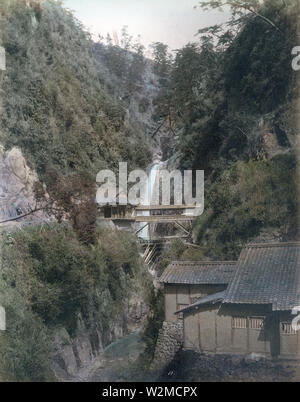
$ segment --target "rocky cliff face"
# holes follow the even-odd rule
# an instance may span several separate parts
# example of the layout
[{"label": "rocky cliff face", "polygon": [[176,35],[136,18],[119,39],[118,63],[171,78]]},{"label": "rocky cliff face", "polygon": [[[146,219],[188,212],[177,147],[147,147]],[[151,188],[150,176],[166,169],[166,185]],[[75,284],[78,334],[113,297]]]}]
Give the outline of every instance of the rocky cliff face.
[{"label": "rocky cliff face", "polygon": [[[36,202],[34,194],[34,185],[38,180],[37,174],[29,167],[20,149],[14,148],[7,152],[4,152],[0,144],[0,222],[16,219],[16,221],[7,222],[6,225],[16,225],[19,223],[29,223],[51,221],[51,217],[41,210],[33,214],[29,213],[36,208]],[[30,214],[22,219],[18,219],[22,216],[28,214]]]},{"label": "rocky cliff face", "polygon": [[[144,57],[142,63],[143,64],[142,71],[136,72],[138,78],[128,71],[134,57],[134,53],[115,47],[99,44],[94,44],[93,50],[98,68],[108,92],[109,92],[116,102],[119,102],[126,111],[125,124],[135,130],[136,134],[142,133],[146,142],[149,142],[152,150],[152,158],[164,160],[168,159],[174,150],[175,142],[174,134],[169,131],[168,122],[156,118],[156,103],[160,95],[161,85],[159,81],[159,76],[155,73],[154,68],[153,61]],[[119,63],[124,70],[122,75],[112,69],[110,63],[113,55],[115,59],[115,63]]]},{"label": "rocky cliff face", "polygon": [[77,335],[75,338],[71,338],[66,329],[62,327],[55,330],[52,357],[52,367],[56,377],[60,380],[77,381],[86,381],[97,368],[103,365],[105,361],[104,351],[107,346],[131,333],[138,330],[142,330],[146,323],[149,312],[149,308],[145,302],[138,294],[134,294],[130,299],[128,307],[116,320],[109,322],[109,327],[103,332],[97,323],[92,330],[86,327],[83,320],[79,316]]}]

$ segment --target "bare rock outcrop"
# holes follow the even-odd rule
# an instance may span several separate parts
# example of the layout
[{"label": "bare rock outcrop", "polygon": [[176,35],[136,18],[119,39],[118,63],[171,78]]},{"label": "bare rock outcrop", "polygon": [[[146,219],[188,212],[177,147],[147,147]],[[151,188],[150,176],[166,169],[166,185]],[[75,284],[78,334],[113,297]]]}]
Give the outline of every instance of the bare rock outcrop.
[{"label": "bare rock outcrop", "polygon": [[[36,208],[36,202],[34,194],[34,185],[38,180],[37,174],[29,167],[20,149],[14,148],[7,152],[4,152],[2,146],[0,149],[0,220],[1,222],[12,219],[15,219],[28,213]],[[30,214],[18,222],[24,221],[31,222],[46,221],[51,219],[45,211],[40,211],[33,214]],[[12,222],[7,223],[12,224]]]}]

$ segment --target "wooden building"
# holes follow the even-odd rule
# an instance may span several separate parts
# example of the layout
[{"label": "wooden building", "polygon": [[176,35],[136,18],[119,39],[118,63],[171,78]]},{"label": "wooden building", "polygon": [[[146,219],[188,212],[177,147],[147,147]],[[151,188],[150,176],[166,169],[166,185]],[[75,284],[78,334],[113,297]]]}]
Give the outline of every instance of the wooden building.
[{"label": "wooden building", "polygon": [[300,243],[279,243],[275,244],[252,244],[244,248],[237,262],[174,262],[166,270],[160,280],[164,284],[165,294],[165,321],[183,322],[183,348],[204,352],[231,354],[245,354],[256,353],[268,357],[288,359],[296,359],[300,357],[300,334],[292,329],[293,308],[300,305]]}]

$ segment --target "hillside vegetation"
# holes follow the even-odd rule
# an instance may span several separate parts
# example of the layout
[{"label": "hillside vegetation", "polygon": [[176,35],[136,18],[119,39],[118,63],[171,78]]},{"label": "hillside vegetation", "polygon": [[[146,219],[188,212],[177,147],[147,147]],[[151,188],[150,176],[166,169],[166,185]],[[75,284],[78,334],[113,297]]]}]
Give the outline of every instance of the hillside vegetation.
[{"label": "hillside vegetation", "polygon": [[[94,202],[96,174],[102,168],[117,170],[119,161],[127,161],[130,168],[147,166],[151,159],[150,143],[139,126],[133,128],[126,119],[126,110],[108,91],[92,51],[93,43],[79,22],[56,1],[3,0],[0,5],[1,45],[6,49],[7,69],[3,77],[1,97],[0,142],[1,149],[20,148],[28,164],[37,172],[42,183],[46,183],[49,195],[56,203],[58,221],[62,220],[63,210],[70,214],[74,229],[68,225],[45,225],[4,232],[1,240],[0,305],[5,307],[8,319],[6,331],[0,333],[0,376],[6,380],[29,381],[42,381],[54,378],[53,361],[59,358],[54,351],[58,332],[62,330],[73,349],[80,334],[91,345],[94,358],[107,345],[129,331],[131,308],[137,303],[147,310],[153,295],[152,283],[140,257],[140,251],[134,236],[109,230],[101,231],[95,227],[96,207]],[[92,228],[93,236],[81,236]]]},{"label": "hillside vegetation", "polygon": [[[232,20],[221,26],[213,26],[199,31],[199,39],[170,54],[167,46],[162,43],[153,44],[153,69],[160,87],[152,100],[151,117],[154,127],[163,127],[168,139],[162,146],[162,151],[169,159],[170,166],[182,169],[205,169],[205,212],[195,223],[194,236],[201,249],[200,258],[236,259],[243,245],[250,241],[289,240],[298,238],[298,197],[297,156],[296,151],[298,130],[297,123],[297,105],[298,85],[297,74],[291,68],[291,48],[297,44],[297,20],[300,6],[296,0],[266,0],[261,6],[256,0],[251,3],[257,14],[250,13],[242,7],[249,4],[245,1],[232,2]],[[139,92],[140,71],[146,66],[133,63],[131,69],[126,66],[124,50],[114,47],[108,40],[108,47],[102,47],[100,65],[111,66],[111,74],[124,79],[126,92],[135,94]],[[217,7],[222,1],[211,2],[199,1],[207,8]],[[176,258],[194,258],[190,250],[184,250],[182,255]],[[136,68],[136,81],[130,81],[132,68]],[[169,153],[169,144],[175,144]]]},{"label": "hillside vegetation", "polygon": [[0,333],[0,372],[3,379],[23,381],[43,381],[52,378],[52,365],[54,336],[59,328],[63,328],[71,338],[75,338],[82,327],[86,328],[86,332],[91,338],[95,356],[104,347],[114,340],[114,326],[121,326],[126,334],[129,321],[128,310],[132,296],[136,297],[148,305],[152,296],[152,283],[140,259],[138,247],[134,237],[125,233],[98,231],[96,244],[88,245],[81,243],[72,229],[62,226],[49,227],[45,226],[4,234],[2,238],[2,263],[0,287],[0,304],[5,308],[8,319],[7,331]]},{"label": "hillside vegetation", "polygon": [[[195,223],[195,239],[205,251],[206,257],[231,259],[237,257],[243,244],[256,239],[286,240],[298,238],[298,193],[297,189],[296,148],[298,130],[296,101],[298,93],[297,74],[291,68],[291,49],[297,42],[296,28],[299,5],[296,0],[280,1],[266,0],[255,14],[239,12],[244,9],[235,5],[248,2],[232,2],[233,20],[224,26],[215,26],[199,31],[200,43],[191,43],[177,51],[173,62],[169,68],[166,96],[161,98],[161,103],[174,120],[179,136],[177,143],[177,163],[181,169],[204,169],[206,178],[205,213]],[[209,9],[222,2],[203,2]],[[165,54],[161,59],[165,65],[167,60]]]},{"label": "hillside vegetation", "polygon": [[7,60],[7,69],[3,85],[3,113],[1,117],[2,134],[1,143],[8,149],[14,146],[19,146],[40,175],[44,178],[48,167],[54,167],[63,175],[85,171],[94,176],[101,168],[118,168],[118,161],[126,161],[133,166],[144,167],[149,163],[150,153],[143,131],[138,132],[125,124],[125,110],[111,98],[101,83],[101,77],[92,54],[92,41],[78,21],[54,1],[39,1],[5,0],[1,2],[2,16],[2,43],[6,50]]}]

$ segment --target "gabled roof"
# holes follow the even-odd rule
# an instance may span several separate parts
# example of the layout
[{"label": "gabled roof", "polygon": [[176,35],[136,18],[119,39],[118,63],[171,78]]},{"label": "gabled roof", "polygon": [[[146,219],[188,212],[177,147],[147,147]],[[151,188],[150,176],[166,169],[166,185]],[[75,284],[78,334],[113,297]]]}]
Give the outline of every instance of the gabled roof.
[{"label": "gabled roof", "polygon": [[274,311],[279,310],[289,310],[300,303],[300,284],[299,280],[300,262],[300,242],[289,243],[251,244],[245,247],[242,251],[237,265],[237,269],[233,279],[228,287],[224,303],[253,304],[271,304]]},{"label": "gabled roof", "polygon": [[198,301],[185,307],[182,309],[174,313],[176,314],[183,313],[181,312],[186,312],[191,309],[196,308],[196,309],[200,306],[206,304],[215,304],[223,301],[226,294],[226,291],[222,291],[217,293],[211,294],[205,297],[200,298]]},{"label": "gabled roof", "polygon": [[206,262],[184,261],[177,261],[170,264],[161,276],[160,281],[161,283],[170,284],[225,284],[227,285],[232,278],[236,268],[236,262],[232,262],[228,261],[224,262]]}]

